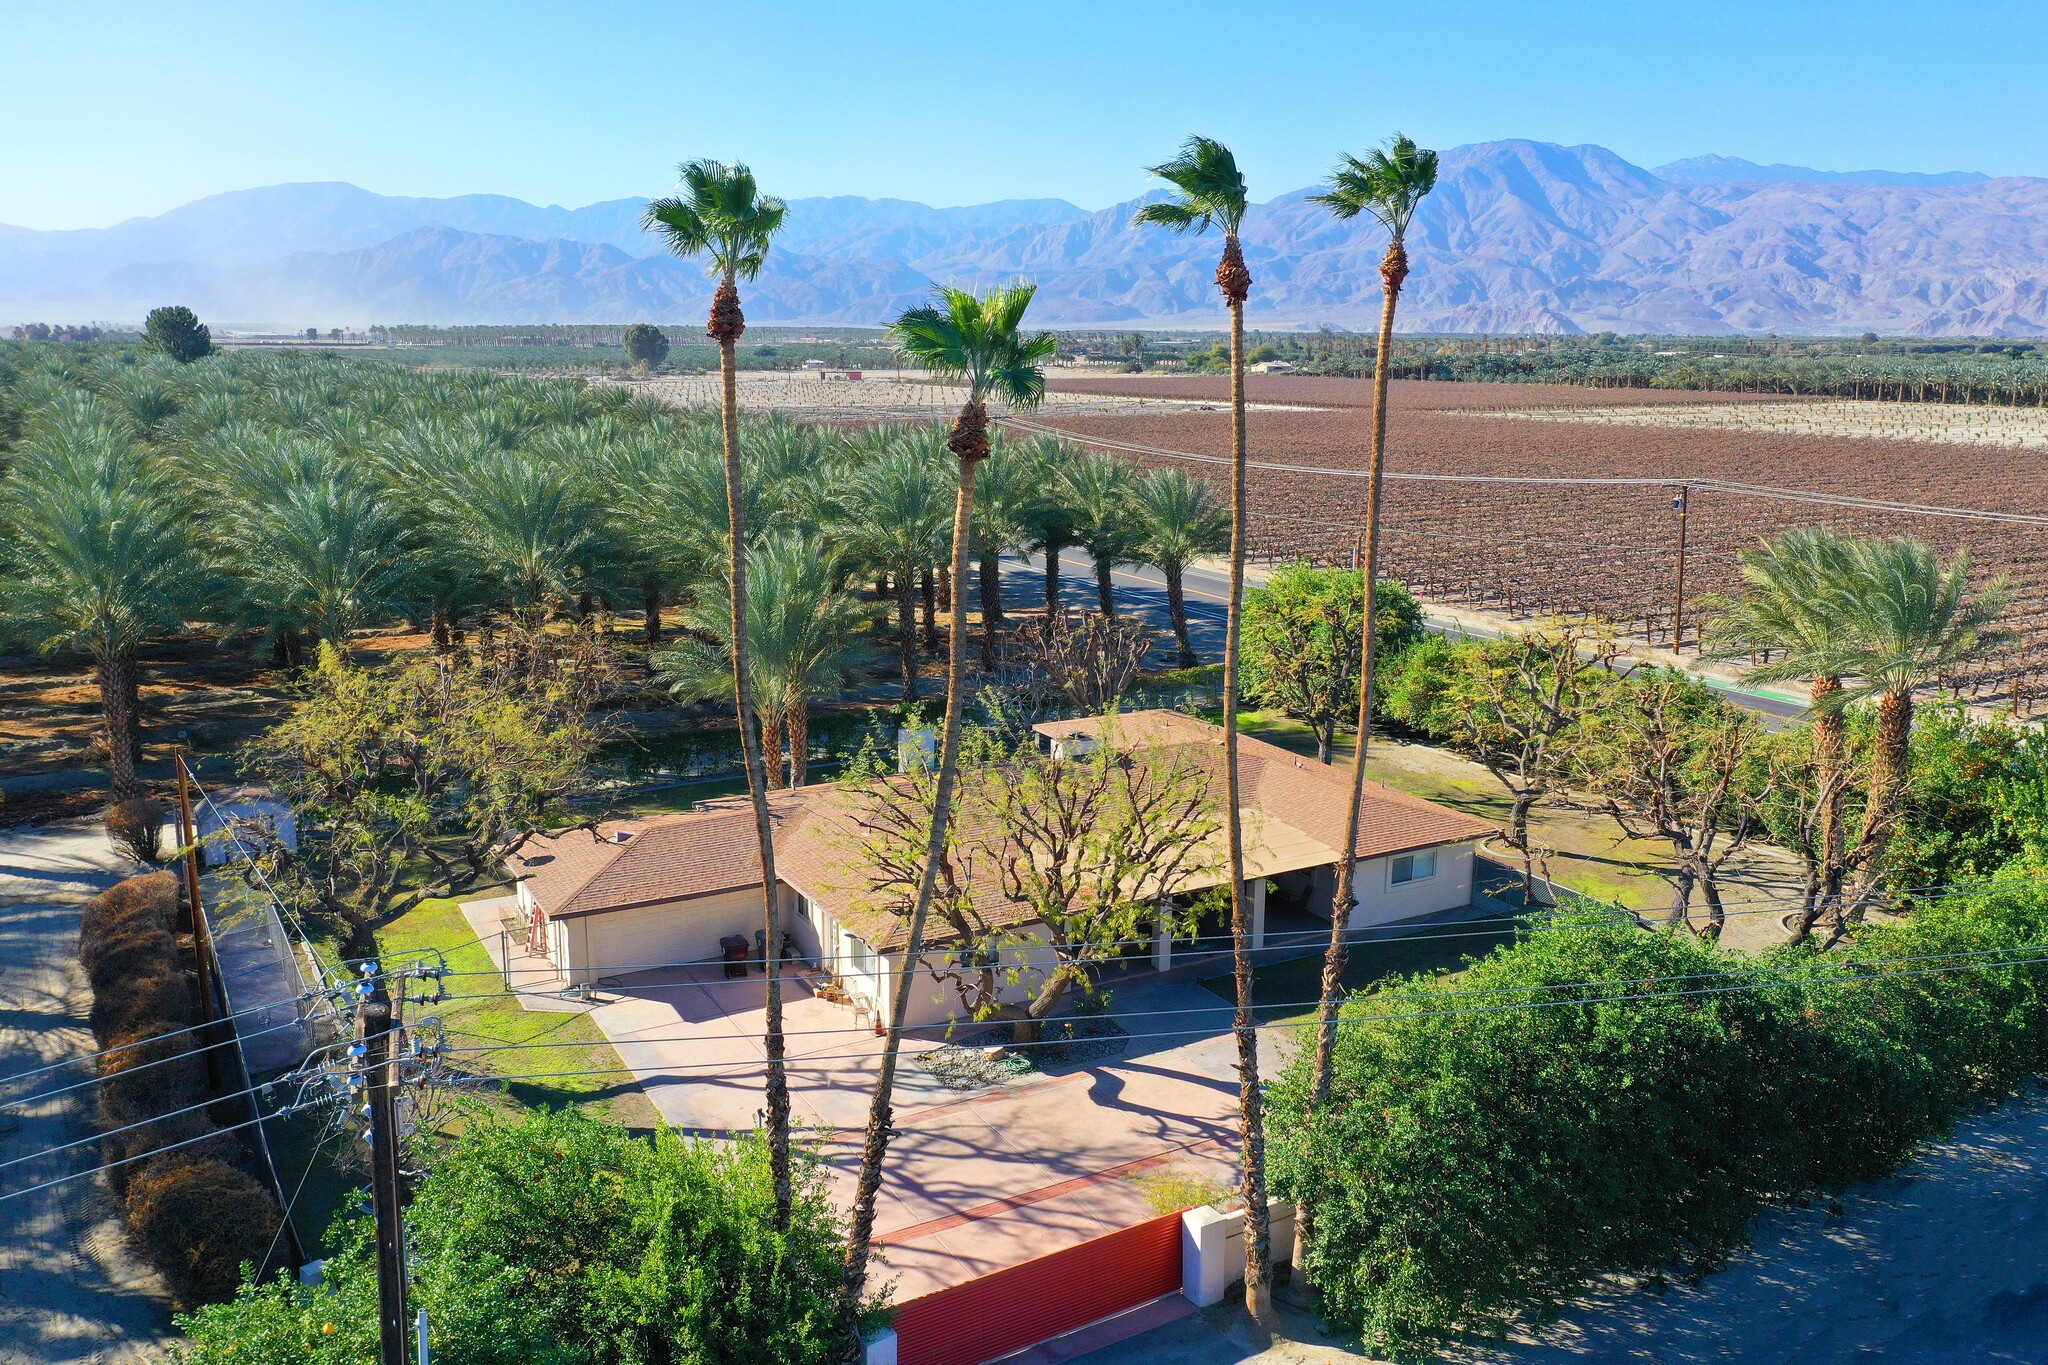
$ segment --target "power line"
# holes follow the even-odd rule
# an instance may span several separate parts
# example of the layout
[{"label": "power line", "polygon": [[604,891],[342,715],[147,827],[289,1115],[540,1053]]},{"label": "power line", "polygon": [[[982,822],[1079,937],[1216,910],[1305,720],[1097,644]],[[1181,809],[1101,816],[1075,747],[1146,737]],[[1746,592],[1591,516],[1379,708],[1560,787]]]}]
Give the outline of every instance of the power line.
[{"label": "power line", "polygon": [[[1340,1016],[1336,1023],[1341,1027],[1388,1023],[1435,1017],[1529,1011],[1573,1005],[1639,1004],[1795,987],[1835,987],[2048,963],[2048,955],[2005,962],[1972,963],[1902,972],[1846,974],[1812,981],[1775,980],[1677,991],[1586,997],[1386,1014]],[[1184,1038],[1207,1030],[1188,1028],[1127,1033],[1096,1039],[1047,1039],[1003,1044],[1007,1050],[1059,1046],[1096,1041],[1136,1041],[1160,1038]],[[487,1074],[462,1079],[467,1083],[518,1082],[618,1074],[633,1069],[621,1063],[621,1067],[534,1073]],[[691,1064],[661,1068],[661,1074],[751,1070],[756,1063],[743,1062]],[[842,1068],[845,1057],[828,1053],[790,1061],[791,1069]],[[1319,1028],[1319,1019],[1274,1020],[1252,1025],[1256,1031]],[[1348,1003],[1370,1003],[1374,997],[1365,996]]]},{"label": "power line", "polygon": [[[1406,992],[1372,992],[1371,999],[1438,999],[1556,991],[1615,988],[1746,976],[1770,978],[1770,984],[1801,984],[1809,975],[1850,972],[1861,967],[1864,979],[1884,975],[1879,969],[1893,964],[1971,960],[2015,953],[2048,952],[2048,943],[2012,947],[1878,958],[1847,958],[1838,964],[1819,961],[1805,965],[1736,968],[1686,975],[1633,978],[1611,978],[1510,987],[1462,988]],[[586,1042],[554,1041],[450,1048],[451,1055],[479,1056],[493,1053],[591,1046]],[[784,1031],[784,1038],[843,1036],[870,1033],[866,1027]],[[1115,1014],[1116,1018],[1138,1018],[1196,1013],[1188,1008],[1131,1011]],[[693,1041],[698,1034],[663,1037],[635,1037],[618,1041],[629,1044]],[[1306,1008],[1322,1003],[1320,998],[1270,1003],[1258,1007],[1267,1010]],[[1229,1007],[1220,996],[1218,1008]],[[1985,966],[2008,965],[1990,961]]]},{"label": "power line", "polygon": [[[1424,929],[1411,933],[1353,939],[1353,950],[1391,944],[1501,935],[1516,925],[1533,934],[1576,931],[1619,920],[1615,918],[1591,919],[1596,915],[1628,916],[1664,914],[1668,908],[1638,912],[1591,902],[1576,906],[1544,906],[1516,914],[1476,917],[1443,922],[1447,926],[1496,925],[1500,928],[1447,934]],[[1998,882],[1964,881],[1895,890],[1891,896],[1933,904],[1997,893],[2048,889],[2048,876]],[[723,957],[639,963],[584,964],[576,969],[617,975],[727,965]],[[1797,900],[1769,896],[1722,901],[1725,919],[1785,912],[1806,908]],[[1230,935],[1218,934],[1191,940],[1176,939],[1175,958],[1228,954],[1230,948],[1198,946],[1204,943],[1225,943]],[[443,994],[443,1002],[495,998],[501,994],[555,994],[516,986],[505,992]],[[1144,947],[1158,943],[1158,935],[1087,943],[1090,948]],[[1306,931],[1277,931],[1271,937],[1293,937],[1304,943],[1328,940],[1328,929],[1319,926]],[[448,970],[440,974],[446,978],[477,976],[503,977],[508,969],[495,967],[488,969]],[[691,982],[701,988],[745,988],[754,984],[750,979],[733,978]],[[1022,939],[1008,946],[1026,950],[1054,946],[1046,941]],[[905,969],[886,966],[862,975],[887,977]],[[780,964],[806,964],[814,959],[801,955],[778,958]],[[940,944],[927,947],[929,953],[954,951]],[[1349,931],[1369,935],[1370,929]]]}]

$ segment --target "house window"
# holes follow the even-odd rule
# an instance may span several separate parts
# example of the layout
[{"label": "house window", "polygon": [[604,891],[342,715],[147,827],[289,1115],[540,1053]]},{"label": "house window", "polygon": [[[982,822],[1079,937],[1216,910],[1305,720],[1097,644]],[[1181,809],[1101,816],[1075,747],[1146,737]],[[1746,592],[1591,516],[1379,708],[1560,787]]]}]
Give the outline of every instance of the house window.
[{"label": "house window", "polygon": [[811,903],[806,895],[800,892],[794,892],[794,907],[797,915],[807,923],[814,923],[811,911]]},{"label": "house window", "polygon": [[847,939],[851,969],[855,972],[873,979],[879,989],[881,969],[879,957],[873,948],[857,937],[849,935]]},{"label": "house window", "polygon": [[1396,886],[1432,879],[1435,873],[1436,858],[1433,850],[1412,854],[1396,856],[1390,862],[1390,884]]}]

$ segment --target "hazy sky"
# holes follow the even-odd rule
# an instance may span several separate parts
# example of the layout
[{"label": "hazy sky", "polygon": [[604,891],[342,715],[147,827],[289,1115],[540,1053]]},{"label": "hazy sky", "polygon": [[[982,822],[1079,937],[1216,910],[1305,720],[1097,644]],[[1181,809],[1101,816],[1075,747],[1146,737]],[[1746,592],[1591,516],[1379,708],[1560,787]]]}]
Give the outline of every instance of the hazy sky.
[{"label": "hazy sky", "polygon": [[2038,103],[2048,64],[2048,3],[1666,0],[1357,3],[1041,0],[999,6],[968,0],[818,4],[740,0],[717,4],[479,3],[46,3],[0,0],[0,95],[9,116],[0,147],[0,222],[47,228],[101,225],[225,190],[290,181],[347,180],[380,192],[434,196],[485,191],[567,206],[666,189],[676,160],[705,154],[750,161],[769,189],[790,196],[849,193],[949,204],[1046,195],[1097,209],[1144,189],[1142,169],[1196,130],[1230,141],[1261,198],[1313,182],[1339,149],[1355,149],[1400,129],[1435,147],[1507,137],[1602,144],[1642,166],[1708,152],[1833,169],[1965,170],[2048,176]]}]

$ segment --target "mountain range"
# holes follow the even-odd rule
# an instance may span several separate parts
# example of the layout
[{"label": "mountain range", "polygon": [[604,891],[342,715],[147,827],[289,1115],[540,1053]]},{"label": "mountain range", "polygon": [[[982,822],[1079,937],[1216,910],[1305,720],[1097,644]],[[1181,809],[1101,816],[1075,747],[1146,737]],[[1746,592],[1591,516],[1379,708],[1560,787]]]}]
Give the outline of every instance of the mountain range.
[{"label": "mountain range", "polygon": [[[2048,330],[2048,180],[1969,173],[1827,172],[1709,155],[1645,170],[1600,147],[1508,140],[1445,150],[1438,186],[1409,232],[1414,271],[1402,299],[1403,330],[1475,332],[1831,333],[1864,331],[1933,335],[2036,335]],[[670,257],[638,226],[644,200],[620,199],[571,210],[487,194],[431,199],[379,195],[348,184],[318,182],[230,192],[104,229],[45,231],[0,225],[0,322],[132,320],[160,302],[183,302],[226,327],[389,323],[700,322],[712,288],[700,265]],[[1215,240],[1132,228],[1133,201],[1095,212],[1049,198],[951,208],[848,196],[795,199],[766,271],[745,291],[748,316],[759,323],[878,324],[940,282],[977,286],[1024,275],[1041,286],[1033,320],[1065,327],[1216,327]],[[1370,223],[1333,220],[1304,187],[1254,207],[1243,236],[1255,283],[1248,318],[1263,327],[1367,326],[1377,320],[1382,232]]]}]

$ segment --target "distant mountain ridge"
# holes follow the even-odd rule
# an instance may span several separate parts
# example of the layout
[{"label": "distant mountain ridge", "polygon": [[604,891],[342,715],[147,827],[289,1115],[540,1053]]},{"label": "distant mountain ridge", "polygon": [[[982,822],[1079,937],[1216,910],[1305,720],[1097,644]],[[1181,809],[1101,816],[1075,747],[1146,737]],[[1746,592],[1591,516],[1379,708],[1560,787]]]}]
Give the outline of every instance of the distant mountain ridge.
[{"label": "distant mountain ridge", "polygon": [[[2048,329],[2048,180],[1957,173],[1827,172],[1704,156],[1646,171],[1603,148],[1511,140],[1446,149],[1439,184],[1410,232],[1415,271],[1403,296],[1403,329],[1480,332],[1855,332],[2037,335]],[[332,181],[232,192],[103,229],[49,233],[0,225],[0,321],[132,319],[161,301],[184,301],[223,325],[701,321],[711,287],[699,264],[670,258],[638,225],[645,201],[627,198],[571,209],[485,194],[434,200],[386,196]],[[1218,326],[1213,241],[1132,228],[1136,200],[1092,213],[1061,200],[1021,200],[953,208],[846,196],[795,200],[767,271],[747,292],[748,316],[760,322],[878,324],[938,281],[976,286],[1025,275],[1041,287],[1033,318],[1054,326]],[[1255,325],[1367,327],[1377,319],[1382,235],[1370,225],[1334,221],[1303,188],[1257,205],[1244,229]]]}]

